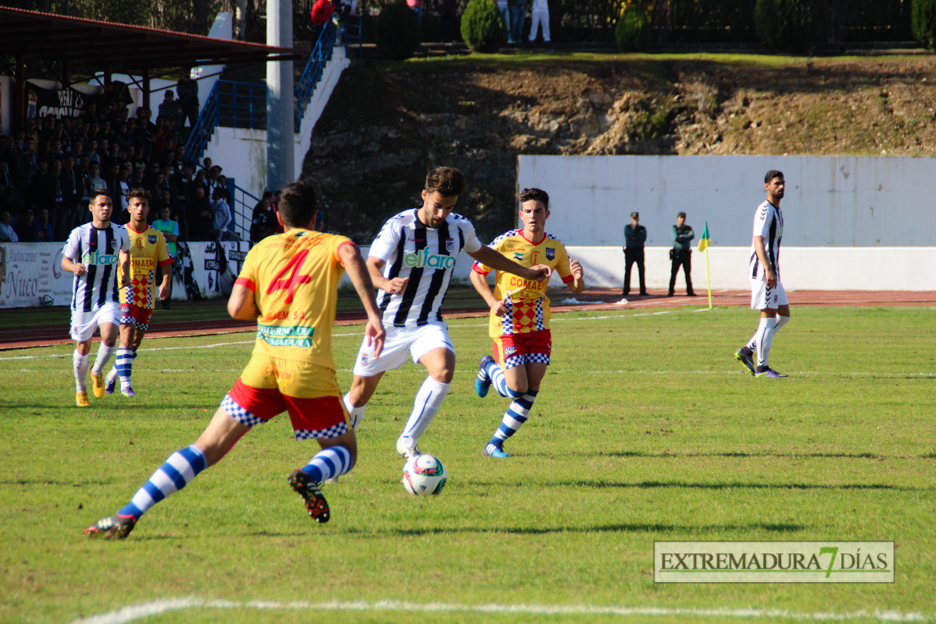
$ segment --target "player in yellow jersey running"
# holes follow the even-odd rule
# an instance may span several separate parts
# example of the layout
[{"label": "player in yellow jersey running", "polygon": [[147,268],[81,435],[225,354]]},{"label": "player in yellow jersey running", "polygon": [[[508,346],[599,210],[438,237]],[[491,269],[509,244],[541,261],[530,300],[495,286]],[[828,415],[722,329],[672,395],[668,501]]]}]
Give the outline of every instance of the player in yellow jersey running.
[{"label": "player in yellow jersey running", "polygon": [[365,334],[377,355],[381,353],[385,334],[368,271],[357,247],[345,237],[313,231],[317,200],[311,183],[301,182],[289,185],[282,194],[278,217],[287,232],[265,238],[248,253],[227,305],[232,318],[258,321],[257,339],[251,359],[196,443],[171,455],[123,509],[87,528],[84,533],[124,539],[133,529],[140,517],[158,502],[187,485],[201,471],[218,463],[247,431],[287,410],[297,440],[316,439],[321,449],[306,465],[289,474],[288,483],[303,499],[309,516],[318,523],[328,522],[331,512],[319,488],[322,482],[348,472],[356,461],[357,445],[337,382],[331,348],[331,334],[336,312],[337,288],[345,269],[363,303],[368,317]]},{"label": "player in yellow jersey running", "polygon": [[[136,396],[131,384],[132,365],[143,338],[147,332],[155,304],[155,278],[157,266],[164,266],[163,279],[158,292],[159,299],[166,300],[170,293],[171,270],[166,266],[172,264],[163,233],[151,227],[147,223],[150,195],[146,190],[134,189],[128,193],[127,198],[130,221],[124,226],[130,238],[130,285],[120,290],[120,344],[116,352],[114,366],[105,379],[103,375],[92,373],[93,393],[98,397],[113,393],[119,375],[122,395],[129,397]],[[120,280],[126,276],[121,272]]]},{"label": "player in yellow jersey running", "polygon": [[[489,334],[494,340],[494,358],[485,355],[481,360],[476,386],[477,395],[485,397],[492,383],[499,395],[513,399],[500,425],[484,449],[484,454],[498,458],[510,457],[503,449],[503,442],[517,431],[528,418],[551,358],[550,308],[546,290],[548,282],[536,283],[497,270],[493,293],[487,281],[491,268],[475,262],[470,276],[471,282],[491,308]],[[569,258],[562,243],[544,230],[549,214],[549,195],[541,189],[523,189],[520,195],[522,229],[509,231],[495,239],[490,247],[523,266],[544,264],[556,271],[573,294],[580,294],[584,289],[583,272],[579,262]]]}]

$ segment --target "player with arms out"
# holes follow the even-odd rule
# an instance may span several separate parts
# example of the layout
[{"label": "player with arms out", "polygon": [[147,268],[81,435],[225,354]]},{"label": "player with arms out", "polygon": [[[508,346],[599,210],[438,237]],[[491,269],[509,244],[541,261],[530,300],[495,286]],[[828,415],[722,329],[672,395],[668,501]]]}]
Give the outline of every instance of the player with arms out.
[{"label": "player with arms out", "polygon": [[[551,359],[550,306],[546,291],[549,282],[537,283],[517,278],[498,270],[495,275],[495,285],[493,293],[486,279],[492,268],[480,262],[475,262],[470,277],[472,284],[490,307],[489,335],[493,338],[495,358],[487,355],[482,357],[475,390],[484,398],[492,384],[501,396],[512,400],[499,427],[484,448],[484,455],[499,458],[510,457],[502,447],[505,440],[515,434],[528,418]],[[545,224],[550,214],[548,193],[540,189],[530,188],[521,191],[519,216],[524,228],[506,232],[492,242],[491,248],[504,256],[513,258],[525,265],[542,262],[557,272],[574,295],[584,291],[583,271],[579,263],[569,258],[563,244],[545,231]]]},{"label": "player with arms out", "polygon": [[118,288],[129,284],[125,277],[118,281],[118,267],[124,276],[128,274],[130,242],[126,230],[110,222],[114,205],[107,190],[96,190],[90,195],[89,206],[93,220],[71,231],[64,248],[61,266],[63,270],[74,274],[71,308],[71,338],[77,343],[73,358],[73,369],[76,381],[76,406],[89,407],[89,403],[85,381],[87,374],[92,337],[96,330],[100,329],[101,341],[92,371],[93,379],[103,379],[103,370],[116,345],[120,315]]},{"label": "player with arms out", "polygon": [[379,358],[384,336],[372,283],[357,247],[348,238],[312,231],[317,201],[312,184],[300,182],[289,185],[283,193],[278,216],[287,232],[265,238],[248,253],[227,305],[232,318],[258,321],[257,339],[251,359],[196,443],[171,455],[124,508],[84,530],[90,536],[127,537],[143,514],[160,501],[184,487],[203,470],[218,463],[251,428],[287,410],[297,440],[316,439],[321,449],[307,464],[288,475],[289,486],[303,498],[309,516],[318,523],[328,522],[331,512],[318,486],[325,480],[349,472],[357,458],[355,431],[350,427],[337,382],[331,346],[331,334],[336,312],[337,290],[343,271],[347,271],[368,315],[364,338]]},{"label": "player with arms out", "polygon": [[427,175],[422,195],[423,205],[400,213],[387,220],[371,247],[367,265],[376,287],[382,291],[379,301],[387,337],[384,353],[378,357],[363,343],[356,360],[351,391],[343,398],[355,428],[361,423],[367,404],[385,372],[404,366],[408,352],[414,362],[426,367],[428,375],[416,395],[413,410],[396,445],[397,452],[407,459],[420,453],[417,442],[437,413],[449,391],[455,369],[455,352],[440,310],[449,287],[458,254],[462,249],[474,259],[532,282],[548,280],[549,269],[546,265],[522,266],[482,245],[476,235],[473,224],[466,218],[453,212],[456,202],[467,186],[464,175],[455,168],[439,167]]},{"label": "player with arms out", "polygon": [[[783,218],[780,208],[780,202],[784,196],[785,184],[783,173],[776,170],[767,171],[764,187],[768,197],[757,209],[755,213],[749,275],[752,289],[751,308],[760,310],[760,321],[757,330],[747,344],[735,353],[735,357],[756,377],[783,378],[788,376],[770,368],[768,360],[774,334],[790,321],[790,310],[784,287],[780,279],[779,262],[780,245],[783,232]],[[757,358],[756,366],[753,358],[755,350]]]},{"label": "player with arms out", "polygon": [[134,189],[127,194],[128,212],[131,218],[125,226],[131,242],[130,255],[130,286],[120,290],[120,344],[116,354],[114,368],[107,374],[106,383],[103,375],[92,373],[94,395],[100,397],[106,394],[113,394],[119,375],[122,394],[127,397],[136,396],[131,384],[132,365],[137,355],[137,351],[148,329],[155,303],[154,289],[157,265],[163,267],[163,278],[158,291],[159,300],[165,300],[169,297],[171,285],[171,265],[173,261],[169,255],[164,235],[159,231],[149,226],[147,222],[150,195],[146,190]]}]

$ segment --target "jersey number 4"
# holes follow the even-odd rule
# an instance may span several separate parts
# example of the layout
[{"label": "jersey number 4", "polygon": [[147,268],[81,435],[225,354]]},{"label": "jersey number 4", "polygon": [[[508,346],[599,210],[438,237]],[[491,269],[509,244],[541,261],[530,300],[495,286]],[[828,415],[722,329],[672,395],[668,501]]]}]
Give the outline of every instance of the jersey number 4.
[{"label": "jersey number 4", "polygon": [[[290,261],[274,278],[267,290],[267,295],[279,290],[287,290],[286,304],[292,303],[295,289],[301,284],[307,283],[311,281],[311,276],[301,274],[300,270],[309,252],[307,249],[295,255]],[[289,277],[284,279],[284,275],[289,273]]]}]

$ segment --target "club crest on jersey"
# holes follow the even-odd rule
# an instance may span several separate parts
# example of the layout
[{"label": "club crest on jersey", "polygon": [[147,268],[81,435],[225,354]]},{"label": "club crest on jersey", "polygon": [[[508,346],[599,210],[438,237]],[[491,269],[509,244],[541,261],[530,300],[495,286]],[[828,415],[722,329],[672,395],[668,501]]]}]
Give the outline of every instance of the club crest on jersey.
[{"label": "club crest on jersey", "polygon": [[547,247],[545,250],[547,260],[554,260],[555,258],[555,248],[551,248]]},{"label": "club crest on jersey", "polygon": [[448,239],[447,239],[445,244],[446,248],[446,251],[451,254],[453,252],[454,248],[454,240],[450,238]]},{"label": "club crest on jersey", "polygon": [[148,240],[149,244],[153,245],[156,244],[157,240],[157,236],[155,235],[148,235]]}]

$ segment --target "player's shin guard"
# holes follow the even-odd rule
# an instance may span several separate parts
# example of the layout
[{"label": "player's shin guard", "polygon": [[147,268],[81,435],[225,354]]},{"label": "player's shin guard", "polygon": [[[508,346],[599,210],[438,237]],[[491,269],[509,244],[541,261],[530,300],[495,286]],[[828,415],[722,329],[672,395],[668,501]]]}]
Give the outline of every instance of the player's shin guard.
[{"label": "player's shin guard", "polygon": [[757,353],[757,363],[758,369],[769,366],[769,353],[772,345],[772,341],[776,328],[777,323],[775,318],[762,318],[756,335],[756,342],[758,346]]},{"label": "player's shin guard", "polygon": [[81,355],[77,349],[73,353],[73,370],[76,382],[76,392],[85,392],[86,390],[85,379],[87,375],[89,366],[89,355]]},{"label": "player's shin guard", "polygon": [[431,377],[427,377],[417,394],[414,403],[414,408],[405,427],[401,437],[411,438],[415,441],[419,439],[435,416],[449,391],[451,384],[438,382]]},{"label": "player's shin guard", "polygon": [[304,473],[317,483],[322,483],[328,479],[335,478],[349,472],[353,464],[352,456],[349,450],[343,446],[334,446],[322,450],[313,457],[308,464],[300,469]]},{"label": "player's shin guard", "polygon": [[530,411],[538,393],[537,391],[529,390],[520,398],[516,398],[510,405],[504,415],[500,426],[492,438],[492,443],[498,441],[501,443],[508,438],[515,434],[524,423],[528,420]]},{"label": "player's shin guard", "polygon": [[207,461],[200,449],[192,445],[171,455],[163,465],[152,475],[147,483],[136,493],[131,502],[117,513],[121,516],[133,516],[138,519],[155,504],[179,490],[183,488],[203,470],[207,467]]},{"label": "player's shin guard", "polygon": [[101,374],[110,359],[116,348],[116,346],[109,346],[102,341],[99,346],[94,364],[91,369],[91,372],[95,374]]},{"label": "player's shin guard", "polygon": [[121,383],[121,387],[127,387],[131,385],[131,380],[133,360],[135,355],[133,349],[118,348],[116,352],[115,367]]},{"label": "player's shin guard", "polygon": [[355,407],[350,400],[350,392],[344,395],[343,400],[345,407],[349,415],[349,419],[353,429],[356,431],[362,422],[365,414],[366,406]]}]

